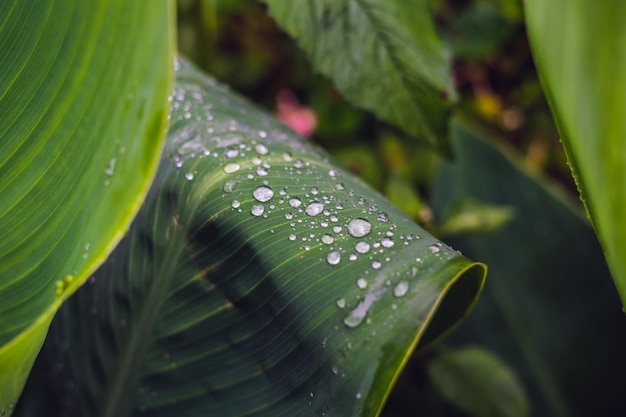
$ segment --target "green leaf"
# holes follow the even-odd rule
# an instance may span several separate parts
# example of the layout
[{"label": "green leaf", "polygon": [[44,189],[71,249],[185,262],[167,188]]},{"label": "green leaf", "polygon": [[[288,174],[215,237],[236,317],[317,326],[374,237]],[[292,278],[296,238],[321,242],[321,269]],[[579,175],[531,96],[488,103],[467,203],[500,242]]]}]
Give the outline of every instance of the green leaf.
[{"label": "green leaf", "polygon": [[104,260],[124,234],[141,204],[156,170],[167,121],[167,98],[173,79],[172,61],[173,57],[172,5],[168,2],[136,1],[56,1],[38,2],[13,0],[0,2],[0,176],[0,332],[0,410],[3,414],[17,399],[54,314],[64,300],[79,287]]},{"label": "green leaf", "polygon": [[512,366],[526,388],[535,416],[619,416],[626,411],[623,388],[626,384],[626,356],[626,324],[600,248],[592,229],[580,212],[580,207],[573,208],[561,191],[527,173],[518,162],[480,139],[476,132],[457,124],[453,129],[453,144],[456,160],[443,166],[435,186],[433,208],[438,219],[451,201],[467,198],[495,205],[512,207],[517,215],[499,229],[489,234],[450,238],[448,242],[466,255],[488,263],[491,272],[484,293],[472,314],[445,342],[451,343],[484,345]]},{"label": "green leaf", "polygon": [[591,4],[585,0],[561,1],[528,0],[525,10],[533,53],[543,85],[555,116],[566,152],[581,194],[603,248],[623,304],[626,304],[626,234],[626,131],[626,52],[626,26],[622,23],[626,12],[626,2],[606,1]]},{"label": "green leaf", "polygon": [[475,417],[521,417],[530,415],[529,405],[523,389],[515,374],[498,358],[488,351],[478,347],[464,347],[456,350],[446,350],[441,353],[429,363],[428,368],[429,378],[445,399],[458,408]]},{"label": "green leaf", "polygon": [[442,223],[439,230],[442,235],[464,234],[493,232],[501,227],[513,218],[515,214],[511,207],[488,204],[476,201],[470,198],[461,198],[451,202],[446,208],[443,214]]},{"label": "green leaf", "polygon": [[52,370],[42,372],[56,381],[60,415],[121,416],[131,415],[234,416],[377,415],[401,367],[428,325],[431,339],[467,313],[482,285],[486,270],[431,237],[356,178],[332,164],[325,153],[296,137],[290,130],[181,61],[173,97],[172,124],[160,169],[146,204],[123,241],[93,279],[61,311],[44,350]]},{"label": "green leaf", "polygon": [[404,0],[264,0],[269,6],[269,12],[284,29],[298,41],[316,69],[333,80],[337,88],[345,97],[358,106],[371,111],[381,118],[401,128],[431,145],[446,150],[447,98],[454,98],[455,94],[449,69],[449,57],[436,33],[427,1],[408,2]]}]

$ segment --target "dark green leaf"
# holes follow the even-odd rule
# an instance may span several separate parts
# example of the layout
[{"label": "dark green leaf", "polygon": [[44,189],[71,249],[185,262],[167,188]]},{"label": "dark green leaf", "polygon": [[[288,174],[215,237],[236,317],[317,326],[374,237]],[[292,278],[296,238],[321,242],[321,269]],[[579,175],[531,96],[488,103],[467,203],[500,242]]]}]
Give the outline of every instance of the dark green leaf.
[{"label": "dark green leaf", "polygon": [[450,239],[451,244],[465,254],[488,263],[491,272],[483,296],[469,319],[451,335],[452,341],[485,345],[513,367],[527,389],[535,416],[620,416],[626,414],[626,400],[624,396],[626,360],[626,324],[604,260],[593,231],[586,220],[562,197],[562,193],[525,173],[521,166],[478,138],[466,128],[457,125],[453,130],[453,144],[457,160],[444,166],[436,184],[433,207],[438,218],[449,203],[460,198],[469,198],[490,204],[514,207],[516,215],[500,229],[489,234]]},{"label": "dark green leaf", "polygon": [[626,198],[626,78],[626,26],[623,21],[626,14],[626,2],[616,1],[589,2],[582,0],[528,0],[525,10],[533,53],[541,79],[554,113],[566,152],[581,194],[603,247],[623,304],[626,304]]},{"label": "dark green leaf", "polygon": [[309,416],[373,416],[378,413],[401,367],[431,320],[433,337],[464,315],[484,283],[485,266],[467,260],[423,231],[356,178],[331,163],[325,153],[298,139],[291,131],[182,62],[174,95],[171,130],[159,173],[146,204],[125,239],[89,284],[68,302],[53,328],[46,352],[50,368],[47,375],[55,380],[61,415],[94,416]]},{"label": "dark green leaf", "polygon": [[449,70],[449,58],[435,31],[427,1],[408,2],[404,0],[266,0],[271,14],[286,31],[297,40],[302,49],[308,54],[314,67],[323,74],[330,77],[344,96],[358,106],[372,111],[381,118],[401,128],[431,145],[446,150],[447,99],[455,95]]},{"label": "dark green leaf", "polygon": [[75,291],[104,260],[124,234],[142,203],[156,169],[166,129],[167,99],[173,80],[173,15],[170,1],[80,0],[28,1],[6,0],[0,3],[0,214],[0,414],[16,401],[54,314],[64,300]]}]

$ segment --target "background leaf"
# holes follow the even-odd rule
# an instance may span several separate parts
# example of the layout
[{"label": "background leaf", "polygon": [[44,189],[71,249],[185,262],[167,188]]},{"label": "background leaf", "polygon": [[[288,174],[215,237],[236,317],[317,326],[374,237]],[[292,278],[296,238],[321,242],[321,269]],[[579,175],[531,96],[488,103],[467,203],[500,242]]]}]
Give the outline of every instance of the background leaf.
[{"label": "background leaf", "polygon": [[456,160],[443,165],[434,192],[433,209],[439,220],[447,205],[461,198],[469,198],[489,204],[513,207],[517,215],[494,233],[449,239],[451,244],[466,255],[488,263],[490,274],[484,293],[471,316],[446,340],[450,343],[461,344],[471,343],[484,345],[513,367],[527,389],[535,416],[620,416],[626,414],[626,403],[623,393],[626,377],[620,370],[626,369],[626,324],[597,240],[589,224],[554,187],[529,175],[512,159],[480,139],[474,131],[458,124],[453,129],[453,143]]},{"label": "background leaf", "polygon": [[276,0],[266,0],[270,13],[276,20],[299,44],[307,54],[316,69],[333,80],[338,90],[356,105],[374,112],[380,117],[428,143],[442,149],[447,149],[446,143],[447,109],[446,99],[455,97],[449,69],[449,59],[441,42],[436,33],[427,1],[407,2],[403,0],[297,0],[288,2]]},{"label": "background leaf", "polygon": [[626,119],[623,115],[626,111],[626,29],[622,17],[626,15],[626,3],[605,1],[594,5],[582,0],[549,2],[529,0],[525,8],[530,41],[541,79],[559,128],[564,146],[581,194],[603,247],[623,304],[626,303],[626,259],[623,255],[626,251],[626,177]]},{"label": "background leaf", "polygon": [[372,416],[378,413],[397,374],[430,322],[425,338],[431,340],[465,314],[483,285],[485,269],[434,239],[352,175],[333,165],[325,153],[296,137],[288,128],[230,93],[182,62],[178,71],[168,142],[158,175],[146,205],[133,224],[131,231],[90,283],[65,305],[52,331],[37,375],[57,381],[54,397],[61,415],[123,416],[127,415],[298,416]]},{"label": "background leaf", "polygon": [[16,400],[57,308],[102,263],[126,230],[142,202],[156,168],[166,125],[167,98],[172,80],[173,35],[171,2],[125,1],[65,1],[31,2],[14,0],[0,3],[0,129],[0,329],[0,411],[10,408]]}]

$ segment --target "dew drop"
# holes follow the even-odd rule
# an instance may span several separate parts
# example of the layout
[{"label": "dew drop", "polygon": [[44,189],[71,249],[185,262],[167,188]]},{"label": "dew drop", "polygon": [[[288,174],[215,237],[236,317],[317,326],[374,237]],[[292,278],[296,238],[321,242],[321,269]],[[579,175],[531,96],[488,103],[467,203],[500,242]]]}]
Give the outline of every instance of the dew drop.
[{"label": "dew drop", "polygon": [[262,202],[266,202],[270,200],[273,196],[274,195],[274,191],[269,187],[265,186],[260,186],[253,191],[253,196],[257,201]]},{"label": "dew drop", "polygon": [[311,189],[311,193],[312,195],[316,195],[320,192],[319,191],[317,187],[312,187]]},{"label": "dew drop", "polygon": [[328,234],[324,234],[321,239],[322,242],[326,244],[331,244],[334,242],[334,238],[330,235]]},{"label": "dew drop", "polygon": [[336,265],[340,262],[341,258],[341,254],[337,251],[333,251],[328,254],[327,259],[328,264],[332,265]]},{"label": "dew drop", "polygon": [[194,178],[194,173],[192,172],[190,172],[186,174],[185,177],[188,180],[193,180]]},{"label": "dew drop", "polygon": [[337,170],[331,169],[328,173],[330,177],[335,178],[338,176],[339,176],[339,172]]},{"label": "dew drop", "polygon": [[376,270],[380,269],[382,265],[381,262],[377,261],[373,261],[372,264],[372,268]]},{"label": "dew drop", "polygon": [[363,316],[356,314],[355,315],[353,311],[353,314],[348,315],[343,321],[346,326],[350,328],[354,328],[360,325],[363,321],[365,316],[363,314]]},{"label": "dew drop", "polygon": [[258,167],[256,171],[257,175],[260,176],[266,176],[270,173],[264,168],[260,167]]},{"label": "dew drop", "polygon": [[390,248],[394,246],[394,242],[391,238],[387,237],[386,237],[382,239],[381,244],[382,246],[386,248]]},{"label": "dew drop", "polygon": [[338,233],[340,233],[342,231],[342,227],[340,226],[334,226],[333,228],[333,232]]},{"label": "dew drop", "polygon": [[290,234],[288,238],[291,241],[295,241],[296,239],[296,235],[294,234]]},{"label": "dew drop", "polygon": [[344,308],[346,306],[346,302],[345,299],[341,298],[339,299],[338,299],[336,303],[339,308]]},{"label": "dew drop", "polygon": [[286,213],[285,214],[285,218],[289,220],[293,218],[293,213],[289,212],[288,212]]},{"label": "dew drop", "polygon": [[302,204],[301,200],[299,198],[295,197],[289,200],[289,205],[293,208],[299,208]]},{"label": "dew drop", "polygon": [[351,261],[355,261],[357,259],[357,255],[353,253],[349,255],[349,260]]},{"label": "dew drop", "polygon": [[378,218],[377,216],[378,221],[383,222],[388,222],[389,218],[387,214],[387,213],[381,211],[380,213],[379,211]]},{"label": "dew drop", "polygon": [[316,216],[322,213],[324,207],[322,203],[317,202],[313,202],[306,207],[305,212],[310,216]]},{"label": "dew drop", "polygon": [[288,152],[285,152],[282,154],[282,158],[286,161],[291,161],[293,159],[292,154]]},{"label": "dew drop", "polygon": [[264,212],[264,206],[260,204],[254,204],[251,209],[251,213],[255,216],[261,216]]},{"label": "dew drop", "polygon": [[257,144],[255,147],[255,151],[259,154],[261,155],[265,155],[268,153],[268,149],[265,145],[261,144]]},{"label": "dew drop", "polygon": [[116,158],[111,158],[108,162],[107,168],[105,170],[105,174],[108,176],[112,176],[114,173],[116,162]]},{"label": "dew drop", "polygon": [[237,184],[237,182],[235,181],[230,181],[226,183],[225,183],[223,187],[223,191],[227,193],[232,193],[234,190]]},{"label": "dew drop", "polygon": [[356,237],[361,237],[365,236],[370,233],[371,229],[371,224],[367,220],[359,218],[351,220],[347,227],[348,232],[351,236]]},{"label": "dew drop", "polygon": [[368,285],[368,282],[363,278],[359,278],[357,281],[357,285],[359,289],[366,289]]},{"label": "dew drop", "polygon": [[343,191],[345,188],[343,183],[337,183],[335,186],[335,190],[339,191]]},{"label": "dew drop", "polygon": [[239,208],[240,206],[240,201],[238,200],[233,200],[231,205],[233,209],[234,208]]},{"label": "dew drop", "polygon": [[355,246],[355,250],[359,253],[364,254],[370,251],[370,246],[367,242],[363,241],[359,241]]},{"label": "dew drop", "polygon": [[333,364],[331,369],[333,373],[333,374],[337,375],[339,372],[339,366],[337,364]]},{"label": "dew drop", "polygon": [[236,163],[229,163],[225,165],[223,169],[225,173],[232,173],[236,172],[240,169],[240,165]]},{"label": "dew drop", "polygon": [[406,280],[401,280],[395,287],[393,291],[394,296],[398,298],[404,297],[408,292],[409,288],[409,284]]},{"label": "dew drop", "polygon": [[434,254],[439,252],[440,250],[440,248],[436,245],[432,245],[428,247],[430,251],[430,252]]},{"label": "dew drop", "polygon": [[226,157],[229,158],[233,158],[238,156],[239,152],[237,149],[231,149],[226,152]]}]

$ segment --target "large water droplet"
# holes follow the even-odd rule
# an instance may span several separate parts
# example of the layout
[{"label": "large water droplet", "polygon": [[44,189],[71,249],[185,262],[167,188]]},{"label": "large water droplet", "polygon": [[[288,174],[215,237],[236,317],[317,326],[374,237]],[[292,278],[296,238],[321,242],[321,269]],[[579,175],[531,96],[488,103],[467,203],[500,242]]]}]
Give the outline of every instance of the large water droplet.
[{"label": "large water droplet", "polygon": [[359,253],[364,254],[370,251],[370,246],[367,242],[363,241],[359,241],[355,246],[355,250]]},{"label": "large water droplet", "polygon": [[356,237],[361,237],[365,236],[370,233],[371,229],[371,224],[367,220],[359,218],[351,220],[347,227],[348,232],[351,236]]},{"label": "large water droplet", "polygon": [[254,204],[251,209],[251,213],[255,216],[261,216],[264,212],[264,206],[260,204]]},{"label": "large water droplet", "polygon": [[265,155],[268,153],[268,149],[265,145],[261,144],[257,144],[255,147],[255,151],[259,154],[261,155]]},{"label": "large water droplet", "polygon": [[274,191],[269,187],[265,186],[260,186],[253,191],[253,196],[257,201],[262,202],[266,202],[270,200],[273,196],[274,195]]},{"label": "large water droplet", "polygon": [[332,251],[334,252],[330,252],[327,256],[327,260],[328,264],[332,265],[336,265],[340,262],[341,258],[341,254],[337,251]]},{"label": "large water droplet", "polygon": [[324,207],[322,203],[318,202],[313,202],[306,207],[305,212],[310,216],[316,216],[322,213]]},{"label": "large water droplet", "polygon": [[229,163],[225,165],[223,169],[225,173],[232,173],[236,172],[240,169],[240,165],[236,163]]},{"label": "large water droplet", "polygon": [[403,297],[408,293],[409,288],[409,284],[406,280],[401,280],[395,287],[393,292],[394,296],[398,298]]},{"label": "large water droplet", "polygon": [[343,322],[346,326],[350,328],[354,328],[360,325],[363,321],[365,316],[362,316],[358,315],[353,312],[345,318]]},{"label": "large water droplet", "polygon": [[299,198],[295,197],[289,200],[289,205],[293,208],[299,208],[302,204],[301,200]]}]

